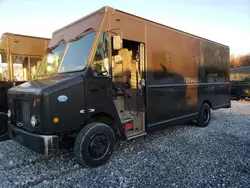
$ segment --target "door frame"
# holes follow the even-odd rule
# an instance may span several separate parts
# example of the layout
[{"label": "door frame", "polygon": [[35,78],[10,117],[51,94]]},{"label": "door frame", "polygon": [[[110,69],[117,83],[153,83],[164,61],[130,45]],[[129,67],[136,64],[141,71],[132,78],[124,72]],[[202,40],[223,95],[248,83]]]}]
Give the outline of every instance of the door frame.
[{"label": "door frame", "polygon": [[146,72],[145,74],[146,68],[146,62],[145,43],[141,43],[140,41],[139,46],[139,53],[140,63],[139,61],[140,67],[141,78],[140,83],[141,81],[140,86],[141,94],[144,107],[144,111],[142,116],[143,132],[147,132],[147,128],[146,123],[147,123],[146,118],[147,117],[146,114],[147,113],[146,110],[147,109],[146,106]]}]

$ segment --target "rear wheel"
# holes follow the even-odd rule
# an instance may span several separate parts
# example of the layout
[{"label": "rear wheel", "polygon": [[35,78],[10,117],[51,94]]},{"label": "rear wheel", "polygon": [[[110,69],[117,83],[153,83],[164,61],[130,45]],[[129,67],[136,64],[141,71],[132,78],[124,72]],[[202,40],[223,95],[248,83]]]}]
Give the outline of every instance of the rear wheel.
[{"label": "rear wheel", "polygon": [[196,121],[197,126],[201,127],[205,127],[208,126],[209,123],[211,119],[211,111],[210,106],[206,103],[204,103],[201,107],[199,112],[199,116],[197,120]]},{"label": "rear wheel", "polygon": [[91,123],[86,126],[81,130],[76,139],[74,145],[74,153],[76,158],[79,163],[87,167],[97,167],[104,164],[108,161],[112,154],[114,149],[115,143],[115,135],[112,129],[112,128],[105,124],[95,122],[97,123]]}]

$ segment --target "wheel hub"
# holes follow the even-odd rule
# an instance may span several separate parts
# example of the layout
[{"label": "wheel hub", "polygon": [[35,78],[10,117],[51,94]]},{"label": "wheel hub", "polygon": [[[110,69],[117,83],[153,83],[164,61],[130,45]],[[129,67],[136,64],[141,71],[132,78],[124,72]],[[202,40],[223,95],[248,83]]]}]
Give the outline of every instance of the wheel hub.
[{"label": "wheel hub", "polygon": [[94,159],[98,159],[104,156],[107,151],[109,146],[109,142],[107,137],[104,134],[100,133],[95,135],[94,135],[91,140],[89,144],[89,155]]}]

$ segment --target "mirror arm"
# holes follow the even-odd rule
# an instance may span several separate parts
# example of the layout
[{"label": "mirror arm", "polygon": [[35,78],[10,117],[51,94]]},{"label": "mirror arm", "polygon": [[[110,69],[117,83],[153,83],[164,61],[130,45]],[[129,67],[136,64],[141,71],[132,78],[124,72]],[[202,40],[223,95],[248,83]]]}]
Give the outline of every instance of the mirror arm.
[{"label": "mirror arm", "polygon": [[[119,34],[115,32],[110,29],[105,32],[111,33],[117,35]],[[115,28],[114,30],[116,30]]]}]

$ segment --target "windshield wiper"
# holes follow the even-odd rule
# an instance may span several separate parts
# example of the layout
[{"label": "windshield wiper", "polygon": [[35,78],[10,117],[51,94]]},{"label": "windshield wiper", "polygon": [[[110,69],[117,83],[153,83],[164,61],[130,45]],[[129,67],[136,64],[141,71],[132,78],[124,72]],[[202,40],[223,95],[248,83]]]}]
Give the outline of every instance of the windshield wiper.
[{"label": "windshield wiper", "polygon": [[64,42],[64,39],[61,39],[61,40],[57,42],[54,46],[50,47],[49,46],[46,50],[53,54],[53,52],[52,51],[56,48],[63,42]]},{"label": "windshield wiper", "polygon": [[95,30],[93,28],[89,28],[79,34],[74,38],[73,38],[70,40],[68,41],[71,42],[76,41],[83,37],[87,32],[90,32]]}]

